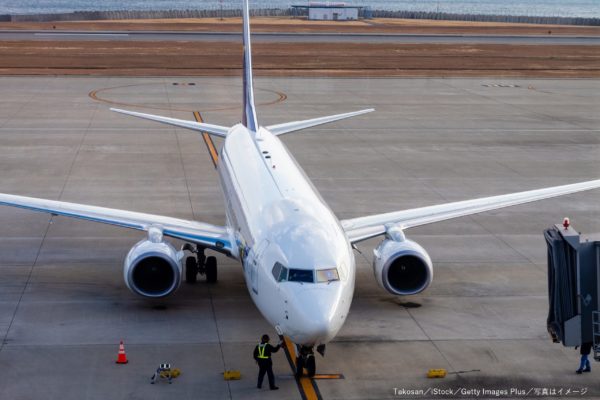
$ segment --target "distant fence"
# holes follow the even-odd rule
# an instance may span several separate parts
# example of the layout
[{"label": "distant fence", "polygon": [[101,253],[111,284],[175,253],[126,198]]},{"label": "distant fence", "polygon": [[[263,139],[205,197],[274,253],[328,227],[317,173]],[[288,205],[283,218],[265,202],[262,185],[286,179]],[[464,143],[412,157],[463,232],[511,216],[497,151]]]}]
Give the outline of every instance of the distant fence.
[{"label": "distant fence", "polygon": [[[225,9],[146,11],[90,11],[54,14],[18,15],[0,15],[0,21],[29,22],[100,20],[147,19],[201,18],[241,17],[241,9]],[[459,14],[435,12],[401,11],[371,10],[367,8],[360,10],[359,17],[364,18],[392,18],[469,21],[522,23],[545,24],[574,25],[600,26],[600,18],[551,17],[533,16],[490,15],[468,14]],[[251,16],[281,16],[302,17],[306,16],[306,10],[286,8],[251,9]]]},{"label": "distant fence", "polygon": [[[112,11],[86,11],[67,13],[26,15],[0,15],[0,20],[7,16],[9,21],[20,22],[48,22],[98,20],[116,20],[139,19],[165,19],[188,18],[217,18],[222,17],[226,18],[237,17],[241,17],[241,9],[211,9],[207,10],[174,10],[152,11],[136,11],[132,10]],[[251,15],[256,16],[291,16],[291,9],[284,9],[275,8],[273,9],[259,9],[251,10]]]},{"label": "distant fence", "polygon": [[400,11],[370,10],[365,10],[366,13],[370,13],[375,18],[392,18],[415,19],[444,20],[490,22],[524,23],[541,24],[574,25],[600,26],[600,18],[561,17],[527,16],[497,15],[463,14],[436,12]]}]

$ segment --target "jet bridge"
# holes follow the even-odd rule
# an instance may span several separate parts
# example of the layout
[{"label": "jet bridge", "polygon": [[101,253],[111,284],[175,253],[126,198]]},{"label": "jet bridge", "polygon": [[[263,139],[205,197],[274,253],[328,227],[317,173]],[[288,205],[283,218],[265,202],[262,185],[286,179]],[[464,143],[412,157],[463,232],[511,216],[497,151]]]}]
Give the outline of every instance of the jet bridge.
[{"label": "jet bridge", "polygon": [[568,347],[579,346],[583,343],[593,342],[594,358],[600,362],[600,235],[593,236],[583,236],[570,226],[569,220],[565,219],[562,225],[558,224],[544,231],[548,252],[548,281],[549,311],[547,321],[547,328],[554,342],[559,342]]}]

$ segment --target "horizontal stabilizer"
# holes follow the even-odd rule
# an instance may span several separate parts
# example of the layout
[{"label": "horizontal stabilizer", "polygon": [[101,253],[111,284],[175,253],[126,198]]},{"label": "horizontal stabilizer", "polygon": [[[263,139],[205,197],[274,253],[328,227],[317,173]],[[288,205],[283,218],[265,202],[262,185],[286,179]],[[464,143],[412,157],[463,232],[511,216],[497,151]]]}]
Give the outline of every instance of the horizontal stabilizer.
[{"label": "horizontal stabilizer", "polygon": [[367,109],[348,113],[327,116],[313,119],[291,122],[269,126],[265,128],[275,135],[281,135],[292,132],[316,126],[352,117],[375,111],[374,109]]},{"label": "horizontal stabilizer", "polygon": [[162,123],[179,127],[196,131],[206,132],[217,136],[224,137],[226,136],[230,128],[216,125],[172,118],[153,115],[119,109],[111,108],[110,110],[116,112]]}]

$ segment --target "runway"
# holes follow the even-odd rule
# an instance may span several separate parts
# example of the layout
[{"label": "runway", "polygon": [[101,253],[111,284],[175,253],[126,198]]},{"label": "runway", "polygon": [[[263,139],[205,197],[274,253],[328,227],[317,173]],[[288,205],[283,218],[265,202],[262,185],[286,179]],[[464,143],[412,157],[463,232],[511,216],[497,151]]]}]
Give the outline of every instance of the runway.
[{"label": "runway", "polygon": [[[6,367],[0,375],[0,399],[221,399],[301,399],[283,353],[274,356],[279,392],[257,391],[252,350],[263,332],[276,336],[249,299],[240,265],[219,255],[219,284],[183,285],[176,294],[160,302],[149,302],[129,292],[122,279],[122,262],[129,248],[143,237],[142,233],[0,206],[0,363]],[[377,112],[297,134],[284,135],[283,140],[339,219],[600,178],[599,79],[503,79],[499,78],[357,79],[260,77],[256,79],[259,122],[265,125],[373,107]],[[580,353],[551,342],[546,331],[547,300],[546,253],[542,230],[566,217],[582,233],[600,232],[600,190],[511,208],[408,230],[406,236],[427,248],[435,264],[433,285],[420,295],[403,298],[391,296],[377,286],[370,265],[375,239],[358,245],[356,293],[347,322],[318,363],[319,373],[343,373],[344,379],[321,380],[316,383],[322,399],[373,399],[428,398],[399,392],[471,388],[532,390],[536,388],[587,390],[577,398],[600,397],[599,366],[593,362],[591,374],[575,375]],[[128,104],[129,109],[194,120],[193,111],[199,111],[206,122],[227,125],[240,121],[241,78],[214,77],[138,78],[0,77],[0,192],[54,199],[195,219],[216,224],[224,224],[224,206],[212,160],[200,135],[109,112],[110,103]],[[166,361],[183,372],[172,384],[150,385],[149,380],[157,365]],[[119,340],[124,340],[130,364],[115,365]],[[427,380],[429,368],[446,368],[451,374],[442,380]],[[221,375],[225,369],[241,370],[242,380],[226,382]],[[440,395],[435,398],[473,398],[465,395]]]},{"label": "runway", "polygon": [[[350,43],[448,43],[457,44],[464,43],[487,44],[528,44],[551,45],[600,45],[600,36],[514,35],[462,35],[440,34],[385,34],[331,33],[290,33],[253,33],[253,40],[259,42],[317,42]],[[206,32],[172,31],[102,31],[98,32],[82,31],[42,31],[2,30],[0,34],[0,40],[51,40],[94,41],[103,40],[126,41],[162,41],[237,42],[241,41],[239,32],[220,32],[216,33]]]}]

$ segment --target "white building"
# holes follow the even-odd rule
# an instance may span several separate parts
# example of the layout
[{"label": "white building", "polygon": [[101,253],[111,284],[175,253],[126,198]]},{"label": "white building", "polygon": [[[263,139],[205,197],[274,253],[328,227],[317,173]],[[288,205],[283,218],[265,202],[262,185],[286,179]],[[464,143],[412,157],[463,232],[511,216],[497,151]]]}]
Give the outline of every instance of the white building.
[{"label": "white building", "polygon": [[308,19],[311,20],[357,20],[360,7],[358,6],[348,6],[344,3],[336,3],[332,2],[318,3],[311,2],[308,6],[293,5],[292,7],[296,9],[308,9]]}]

